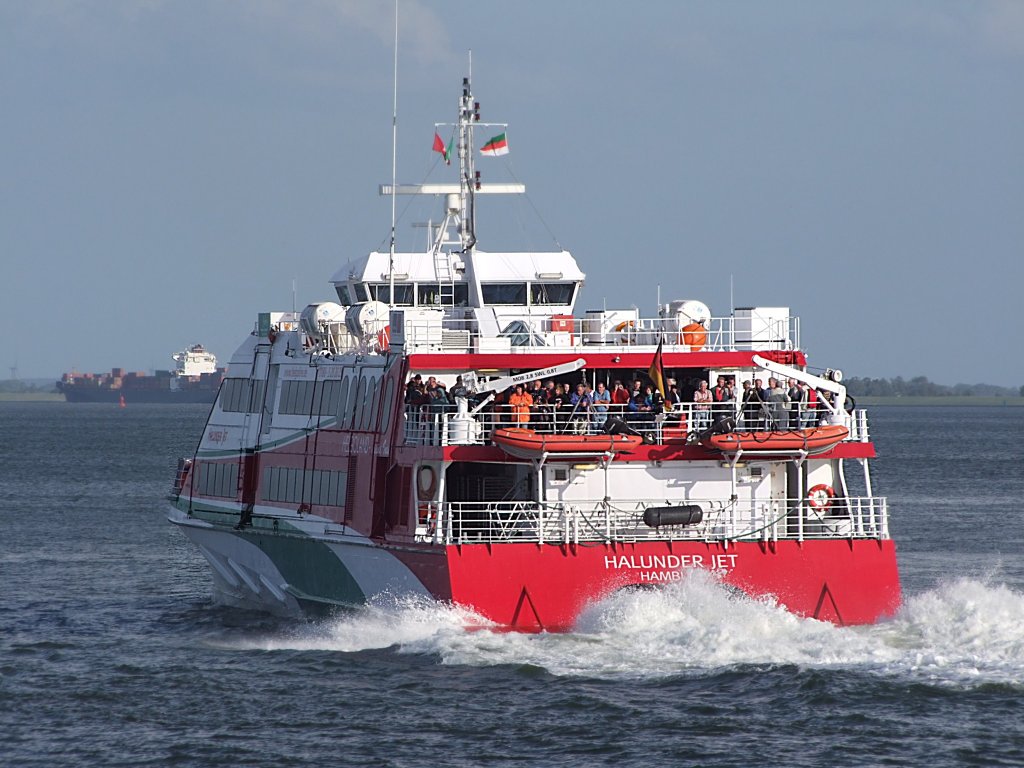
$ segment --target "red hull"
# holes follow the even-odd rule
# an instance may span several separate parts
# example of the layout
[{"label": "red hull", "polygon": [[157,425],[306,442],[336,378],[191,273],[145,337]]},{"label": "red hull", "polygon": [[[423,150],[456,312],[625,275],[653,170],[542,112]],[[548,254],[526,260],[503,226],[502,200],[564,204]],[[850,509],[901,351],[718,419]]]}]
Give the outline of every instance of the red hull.
[{"label": "red hull", "polygon": [[582,611],[589,604],[623,587],[669,583],[682,579],[687,568],[703,568],[720,572],[724,582],[756,597],[771,596],[792,613],[841,625],[868,624],[895,614],[901,602],[894,543],[890,540],[818,540],[763,543],[741,542],[726,547],[717,543],[687,542],[649,542],[632,544],[577,546],[551,545],[465,545],[448,547],[451,598],[503,626],[525,631],[565,631],[571,629]]}]

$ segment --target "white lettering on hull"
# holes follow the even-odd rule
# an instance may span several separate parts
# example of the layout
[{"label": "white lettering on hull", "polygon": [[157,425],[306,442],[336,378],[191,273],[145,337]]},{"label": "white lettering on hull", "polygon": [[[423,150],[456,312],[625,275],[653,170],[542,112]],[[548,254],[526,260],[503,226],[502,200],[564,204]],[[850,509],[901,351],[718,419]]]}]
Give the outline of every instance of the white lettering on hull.
[{"label": "white lettering on hull", "polygon": [[696,568],[718,571],[730,571],[736,567],[738,554],[666,554],[662,555],[613,555],[604,557],[605,568],[609,570],[619,570],[636,571],[640,583],[667,583],[681,580],[683,569]]}]

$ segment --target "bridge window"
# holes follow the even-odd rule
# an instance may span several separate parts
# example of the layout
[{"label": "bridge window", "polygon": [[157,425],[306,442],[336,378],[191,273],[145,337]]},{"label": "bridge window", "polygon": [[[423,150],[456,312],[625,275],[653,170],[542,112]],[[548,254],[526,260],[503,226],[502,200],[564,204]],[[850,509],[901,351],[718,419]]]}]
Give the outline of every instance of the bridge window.
[{"label": "bridge window", "polygon": [[569,283],[531,283],[531,305],[572,305],[575,283]]},{"label": "bridge window", "polygon": [[417,298],[417,305],[426,307],[437,306],[468,306],[468,284],[459,282],[444,285],[444,295],[441,287],[438,283],[418,283],[416,292]]},{"label": "bridge window", "polygon": [[[395,291],[395,305],[404,306],[413,306],[413,286],[409,284],[398,284],[396,283],[394,287]],[[385,303],[390,304],[390,285],[386,283],[381,284],[369,284],[370,292],[373,299]]]},{"label": "bridge window", "polygon": [[508,305],[525,306],[527,302],[527,288],[526,283],[491,283],[482,285],[482,297],[485,305]]}]

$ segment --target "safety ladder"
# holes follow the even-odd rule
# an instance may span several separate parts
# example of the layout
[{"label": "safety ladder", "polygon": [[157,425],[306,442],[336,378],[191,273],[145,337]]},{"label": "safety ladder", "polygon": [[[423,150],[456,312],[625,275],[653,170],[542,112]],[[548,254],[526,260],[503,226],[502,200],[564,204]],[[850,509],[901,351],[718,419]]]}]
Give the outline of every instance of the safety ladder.
[{"label": "safety ladder", "polygon": [[442,307],[454,307],[454,275],[451,262],[451,254],[442,248],[435,248],[434,253],[434,266],[439,286],[438,293],[438,305]]}]

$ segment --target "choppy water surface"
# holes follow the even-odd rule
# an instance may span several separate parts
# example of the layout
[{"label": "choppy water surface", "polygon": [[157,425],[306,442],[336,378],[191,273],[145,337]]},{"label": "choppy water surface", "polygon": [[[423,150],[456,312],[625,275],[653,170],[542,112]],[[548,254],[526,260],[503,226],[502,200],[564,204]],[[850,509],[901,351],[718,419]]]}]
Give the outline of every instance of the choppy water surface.
[{"label": "choppy water surface", "polygon": [[475,617],[427,602],[383,603],[329,620],[287,621],[216,606],[203,560],[161,516],[177,456],[190,454],[207,413],[204,406],[133,406],[0,403],[0,521],[0,765],[348,766],[491,765],[1023,765],[1024,739],[1024,455],[1017,445],[1024,426],[1024,408],[878,408],[870,419],[881,457],[872,464],[876,492],[888,495],[905,591],[905,606],[894,620],[872,627],[843,628],[795,617],[766,603],[735,597],[702,572],[665,590],[619,594],[591,608],[570,635],[524,635],[487,631]]}]

